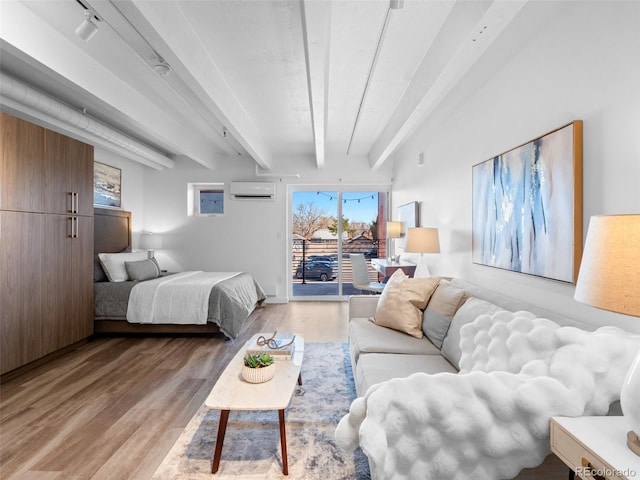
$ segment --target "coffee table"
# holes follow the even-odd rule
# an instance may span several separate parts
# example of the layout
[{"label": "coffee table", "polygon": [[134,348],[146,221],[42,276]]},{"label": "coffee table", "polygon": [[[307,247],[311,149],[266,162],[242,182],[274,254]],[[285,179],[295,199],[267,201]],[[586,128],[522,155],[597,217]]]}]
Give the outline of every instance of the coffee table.
[{"label": "coffee table", "polygon": [[288,467],[284,410],[290,403],[296,384],[302,384],[300,371],[304,352],[304,338],[296,334],[293,358],[289,360],[276,360],[277,365],[275,376],[269,381],[258,384],[251,384],[242,379],[241,372],[245,352],[248,347],[255,344],[257,337],[262,335],[268,337],[272,333],[258,333],[251,338],[240,350],[229,363],[214,386],[205,402],[207,408],[221,410],[211,472],[215,474],[218,470],[230,410],[278,410],[282,456],[283,474],[288,476]]}]

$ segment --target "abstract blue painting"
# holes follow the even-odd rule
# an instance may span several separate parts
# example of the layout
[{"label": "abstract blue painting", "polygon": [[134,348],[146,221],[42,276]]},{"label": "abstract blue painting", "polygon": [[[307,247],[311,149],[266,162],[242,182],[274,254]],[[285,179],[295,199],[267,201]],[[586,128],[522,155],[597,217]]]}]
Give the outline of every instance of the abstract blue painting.
[{"label": "abstract blue painting", "polygon": [[473,187],[473,235],[472,256],[475,263],[568,282],[575,283],[582,250],[582,121],[576,121],[477,165],[472,169]]}]

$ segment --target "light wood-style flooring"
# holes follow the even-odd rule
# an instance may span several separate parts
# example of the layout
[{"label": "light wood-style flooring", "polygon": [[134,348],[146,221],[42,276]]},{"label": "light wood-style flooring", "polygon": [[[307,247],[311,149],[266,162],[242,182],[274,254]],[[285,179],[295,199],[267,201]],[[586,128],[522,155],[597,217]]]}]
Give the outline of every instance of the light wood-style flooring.
[{"label": "light wood-style flooring", "polygon": [[296,302],[260,307],[252,314],[240,338],[232,342],[222,336],[188,337],[142,337],[97,338],[67,354],[5,383],[0,386],[0,478],[28,480],[64,479],[149,479],[191,418],[202,404],[226,364],[249,337],[258,332],[294,332],[304,336],[306,342],[347,342],[347,304],[343,302]]}]

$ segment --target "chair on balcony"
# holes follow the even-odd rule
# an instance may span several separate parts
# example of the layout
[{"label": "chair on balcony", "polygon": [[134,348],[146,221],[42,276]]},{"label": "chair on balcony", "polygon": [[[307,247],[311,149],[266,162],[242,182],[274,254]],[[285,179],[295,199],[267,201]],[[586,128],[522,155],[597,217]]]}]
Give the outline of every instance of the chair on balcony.
[{"label": "chair on balcony", "polygon": [[385,286],[385,283],[373,282],[370,280],[366,260],[363,254],[350,254],[350,260],[352,265],[353,283],[354,287],[364,291],[376,293],[381,293]]}]

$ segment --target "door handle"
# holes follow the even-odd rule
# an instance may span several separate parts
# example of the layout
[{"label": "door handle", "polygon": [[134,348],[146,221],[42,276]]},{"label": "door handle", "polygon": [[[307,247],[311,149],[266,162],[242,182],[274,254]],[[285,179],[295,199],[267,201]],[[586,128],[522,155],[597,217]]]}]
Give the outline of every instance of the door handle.
[{"label": "door handle", "polygon": [[72,213],[76,213],[77,215],[79,206],[78,193],[76,192],[72,192]]}]

